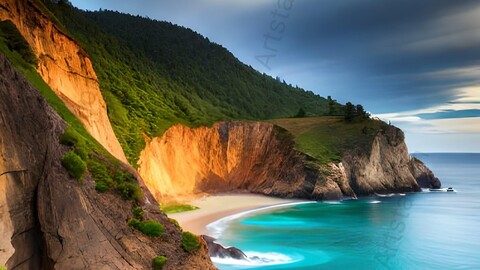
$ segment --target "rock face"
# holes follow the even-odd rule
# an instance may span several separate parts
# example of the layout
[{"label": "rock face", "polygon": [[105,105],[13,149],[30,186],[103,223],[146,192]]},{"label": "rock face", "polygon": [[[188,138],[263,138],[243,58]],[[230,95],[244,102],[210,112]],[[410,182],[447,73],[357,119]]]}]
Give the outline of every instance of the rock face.
[{"label": "rock face", "polygon": [[331,163],[326,166],[321,166],[312,158],[296,150],[294,142],[286,131],[270,123],[258,122],[222,122],[214,124],[211,128],[203,127],[193,128],[177,125],[169,129],[163,136],[147,142],[147,146],[141,154],[138,164],[138,171],[153,195],[160,201],[181,200],[201,192],[212,193],[242,190],[269,195],[289,198],[293,197],[320,200],[339,199],[345,196],[349,197],[372,194],[376,192],[394,192],[417,191],[423,186],[436,186],[439,182],[428,169],[409,156],[401,130],[394,127],[388,127],[377,134],[370,148],[345,153],[342,162],[337,164]]},{"label": "rock face", "polygon": [[15,72],[1,54],[0,56],[0,173],[11,171],[18,171],[0,175],[0,265],[8,265],[9,269],[37,269],[41,262],[41,233],[39,229],[37,215],[35,210],[37,189],[40,179],[46,177],[45,165],[48,160],[49,152],[56,150],[52,143],[59,140],[48,141],[66,126],[56,117],[45,101],[34,92],[25,81],[21,79],[19,74]]},{"label": "rock face", "polygon": [[[273,125],[259,122],[224,122],[215,124],[212,128],[203,127],[192,129],[181,125],[177,125],[171,128],[160,138],[155,138],[147,143],[146,147],[140,156],[138,170],[148,188],[157,199],[166,200],[203,192],[212,193],[239,190],[245,190],[283,197],[308,197],[314,187],[309,181],[305,181],[307,176],[302,161],[306,157],[293,149],[293,141],[285,142],[278,139]],[[315,182],[313,178],[308,180]]]},{"label": "rock face", "polygon": [[200,250],[190,254],[181,248],[181,233],[158,208],[152,196],[145,190],[145,201],[150,202],[142,206],[148,217],[163,224],[166,230],[163,236],[158,239],[147,237],[127,225],[126,220],[132,217],[132,203],[124,200],[115,193],[98,194],[94,189],[94,182],[87,174],[82,185],[70,178],[59,162],[68,148],[59,144],[59,137],[67,126],[47,103],[6,60],[0,53],[0,175],[0,265],[6,265],[10,269],[149,269],[153,258],[158,255],[164,255],[169,259],[164,269],[215,269],[209,259],[204,241]]},{"label": "rock face", "polygon": [[57,27],[42,10],[34,0],[0,0],[0,20],[11,20],[30,45],[39,60],[37,70],[44,80],[66,105],[82,122],[91,135],[116,157],[126,163],[126,158],[110,124],[107,114],[106,105],[100,91],[98,81],[89,58],[82,48],[72,39]]},{"label": "rock face", "polygon": [[408,150],[404,140],[404,135],[401,130],[393,126],[389,126],[379,132],[373,141],[371,148],[366,151],[356,150],[348,152],[344,155],[343,162],[347,178],[352,188],[357,195],[367,195],[375,192],[380,193],[419,191],[421,187],[440,187],[440,182],[426,166],[417,159],[413,158],[408,154]]}]

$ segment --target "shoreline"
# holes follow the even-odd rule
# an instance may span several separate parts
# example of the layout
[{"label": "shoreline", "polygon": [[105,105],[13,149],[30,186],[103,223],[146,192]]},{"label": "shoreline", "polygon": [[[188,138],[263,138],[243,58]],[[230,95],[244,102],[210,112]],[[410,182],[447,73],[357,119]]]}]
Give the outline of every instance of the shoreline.
[{"label": "shoreline", "polygon": [[293,199],[287,199],[265,196],[267,195],[262,195],[246,193],[229,193],[225,194],[218,194],[195,199],[187,203],[191,205],[199,207],[199,209],[185,212],[170,214],[167,216],[177,220],[182,228],[186,231],[189,231],[198,235],[204,235],[215,236],[213,231],[209,231],[207,228],[208,225],[226,218],[233,215],[242,215],[242,213],[260,210],[264,208],[269,209],[272,207],[280,207],[284,205],[290,205],[294,203],[311,202],[307,200]]}]

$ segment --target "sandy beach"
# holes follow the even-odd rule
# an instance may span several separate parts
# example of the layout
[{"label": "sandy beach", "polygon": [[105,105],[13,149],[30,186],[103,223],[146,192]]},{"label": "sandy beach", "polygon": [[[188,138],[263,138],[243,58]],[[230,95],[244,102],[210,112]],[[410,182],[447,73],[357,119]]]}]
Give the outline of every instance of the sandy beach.
[{"label": "sandy beach", "polygon": [[170,217],[177,220],[184,230],[192,232],[199,235],[205,234],[209,234],[206,228],[207,225],[224,217],[251,210],[272,206],[297,202],[302,202],[302,200],[294,199],[283,199],[253,194],[219,194],[196,199],[188,203],[189,204],[201,208],[196,210],[168,215]]}]

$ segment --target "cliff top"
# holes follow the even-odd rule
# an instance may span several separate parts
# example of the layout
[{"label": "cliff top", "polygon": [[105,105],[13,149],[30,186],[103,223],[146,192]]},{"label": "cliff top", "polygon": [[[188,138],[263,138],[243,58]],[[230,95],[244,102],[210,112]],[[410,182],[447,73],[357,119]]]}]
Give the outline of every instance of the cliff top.
[{"label": "cliff top", "polygon": [[270,120],[270,122],[284,128],[291,133],[294,137],[297,149],[317,159],[322,163],[325,164],[331,161],[341,161],[343,152],[349,149],[368,149],[376,134],[383,129],[385,129],[388,125],[381,121],[373,119],[367,119],[363,121],[345,122],[344,117],[334,116],[325,116],[321,117],[293,118],[287,118]]}]

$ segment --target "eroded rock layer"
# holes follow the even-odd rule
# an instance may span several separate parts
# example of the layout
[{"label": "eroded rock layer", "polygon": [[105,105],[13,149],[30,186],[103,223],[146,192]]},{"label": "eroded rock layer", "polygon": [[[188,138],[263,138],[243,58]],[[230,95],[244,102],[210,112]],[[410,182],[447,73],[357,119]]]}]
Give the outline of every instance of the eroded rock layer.
[{"label": "eroded rock layer", "polygon": [[263,122],[222,122],[214,124],[211,128],[203,127],[193,128],[177,125],[169,129],[162,137],[149,140],[139,159],[138,168],[139,173],[154,196],[160,201],[184,200],[203,192],[212,193],[241,190],[288,198],[329,199],[338,199],[345,196],[352,197],[380,192],[418,191],[420,186],[417,180],[423,177],[422,186],[431,186],[438,181],[424,165],[420,166],[417,160],[410,158],[400,130],[394,127],[387,127],[376,135],[369,149],[357,149],[344,154],[343,162],[336,164],[320,165],[316,160],[296,150],[294,142],[288,132],[272,124]]},{"label": "eroded rock layer", "polygon": [[37,5],[33,0],[0,0],[0,20],[11,20],[30,45],[38,59],[38,65],[37,70],[44,80],[66,105],[82,122],[91,135],[116,157],[126,163],[126,157],[114,133],[107,115],[106,105],[101,93],[96,75],[89,58],[83,49],[72,39],[58,28]]}]

